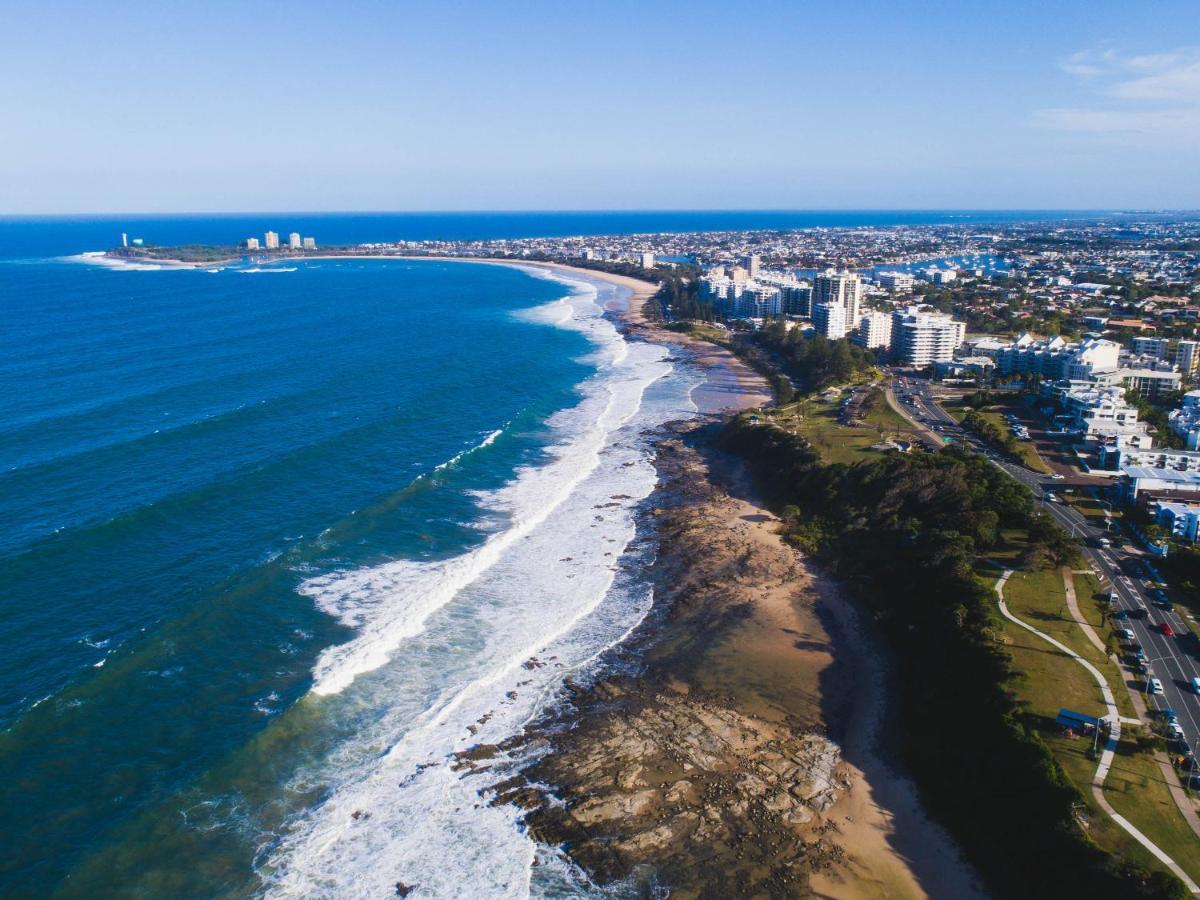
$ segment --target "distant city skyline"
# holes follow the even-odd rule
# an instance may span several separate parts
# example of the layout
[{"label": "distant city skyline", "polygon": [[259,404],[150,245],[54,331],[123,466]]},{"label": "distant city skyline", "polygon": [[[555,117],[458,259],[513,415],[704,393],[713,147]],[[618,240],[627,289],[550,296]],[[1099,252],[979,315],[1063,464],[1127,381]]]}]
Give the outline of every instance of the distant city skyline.
[{"label": "distant city skyline", "polygon": [[0,38],[0,76],[16,87],[0,98],[0,214],[124,212],[813,209],[1087,209],[1200,207],[1200,47],[1186,37],[1196,8],[1183,0],[1156,3],[1152,15],[1112,2],[1016,3],[979,10],[937,4],[757,4],[751,8],[711,2],[616,2],[591,9],[541,2],[329,6],[300,0],[286,5],[213,3],[202,7],[27,5],[8,11]]}]

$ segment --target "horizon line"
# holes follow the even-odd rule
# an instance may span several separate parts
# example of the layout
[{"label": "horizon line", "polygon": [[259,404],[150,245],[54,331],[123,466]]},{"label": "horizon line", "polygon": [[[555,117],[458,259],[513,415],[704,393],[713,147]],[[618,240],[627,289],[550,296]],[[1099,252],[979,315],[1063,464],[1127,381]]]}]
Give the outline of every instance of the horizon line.
[{"label": "horizon line", "polygon": [[123,217],[191,217],[209,216],[220,217],[274,215],[299,215],[322,216],[355,215],[467,216],[472,215],[562,215],[685,214],[710,213],[735,214],[771,213],[939,213],[958,214],[997,213],[1145,214],[1169,214],[1200,213],[1200,208],[1140,207],[738,207],[646,207],[642,208],[532,209],[511,208],[449,209],[357,209],[285,210],[281,209],[138,211],[121,210],[103,211],[0,213],[0,220],[29,219]]}]

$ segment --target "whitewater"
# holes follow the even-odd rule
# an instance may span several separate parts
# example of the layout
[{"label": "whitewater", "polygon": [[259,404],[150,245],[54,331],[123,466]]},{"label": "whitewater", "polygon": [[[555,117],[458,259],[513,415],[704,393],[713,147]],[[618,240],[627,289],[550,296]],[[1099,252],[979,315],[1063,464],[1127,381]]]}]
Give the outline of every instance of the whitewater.
[{"label": "whitewater", "polygon": [[[695,372],[675,366],[660,345],[626,341],[604,314],[604,301],[618,290],[607,284],[553,276],[571,288],[570,295],[522,314],[541,323],[584,333],[594,350],[587,360],[596,372],[579,387],[579,402],[545,422],[552,437],[540,461],[517,470],[508,485],[476,496],[488,535],[475,549],[441,562],[401,560],[308,578],[299,593],[355,633],[350,640],[323,650],[314,666],[312,690],[301,703],[311,714],[341,722],[343,737],[326,752],[299,766],[285,788],[293,798],[322,798],[301,807],[260,853],[257,869],[267,895],[277,897],[374,897],[392,895],[398,883],[417,886],[426,897],[522,897],[603,894],[553,851],[539,847],[522,832],[516,808],[491,806],[480,790],[522,761],[500,753],[487,777],[466,777],[454,754],[506,740],[558,700],[564,677],[586,672],[605,650],[622,641],[649,611],[653,595],[642,577],[647,551],[634,545],[637,510],[656,485],[651,431],[665,422],[695,414],[689,395],[697,380]],[[505,440],[507,424],[444,465],[454,465]]]}]

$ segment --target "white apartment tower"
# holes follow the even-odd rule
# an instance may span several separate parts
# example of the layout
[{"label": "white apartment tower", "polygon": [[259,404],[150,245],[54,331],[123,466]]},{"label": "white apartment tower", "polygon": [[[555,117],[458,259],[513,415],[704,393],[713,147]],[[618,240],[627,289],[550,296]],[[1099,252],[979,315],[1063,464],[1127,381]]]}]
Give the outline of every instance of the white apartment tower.
[{"label": "white apartment tower", "polygon": [[817,333],[830,340],[836,340],[845,337],[847,326],[846,308],[840,303],[834,302],[827,302],[812,305],[812,317],[814,326]]},{"label": "white apartment tower", "polygon": [[266,231],[264,237],[264,247],[269,250],[279,248],[279,237],[278,233],[271,231]]},{"label": "white apartment tower", "polygon": [[749,273],[749,277],[753,279],[757,278],[761,269],[761,257],[756,254],[749,254],[746,259],[746,268]]},{"label": "white apartment tower", "polygon": [[311,237],[304,237],[302,240],[302,248],[306,250],[316,250],[316,245],[315,238]]},{"label": "white apartment tower", "polygon": [[1192,340],[1179,340],[1176,347],[1175,362],[1179,368],[1184,378],[1190,378],[1195,374],[1200,363],[1200,342]]},{"label": "white apartment tower", "polygon": [[290,249],[301,249],[301,237],[299,233],[293,232],[288,235],[288,245]]},{"label": "white apartment tower", "polygon": [[650,252],[643,252],[640,256],[640,266],[644,269],[651,269],[655,267],[655,255]]},{"label": "white apartment tower", "polygon": [[892,350],[897,361],[904,365],[921,368],[936,362],[952,361],[954,352],[961,344],[965,336],[965,323],[954,321],[948,316],[926,313],[911,308],[897,310],[893,313],[892,328]]},{"label": "white apartment tower", "polygon": [[862,291],[860,275],[846,271],[840,272],[831,269],[815,276],[812,291],[812,302],[814,309],[819,304],[839,304],[845,309],[845,322],[856,323],[860,320],[860,306]]},{"label": "white apartment tower", "polygon": [[878,312],[868,312],[862,316],[856,330],[851,338],[852,342],[866,349],[890,349],[892,337],[892,316],[886,313]]}]

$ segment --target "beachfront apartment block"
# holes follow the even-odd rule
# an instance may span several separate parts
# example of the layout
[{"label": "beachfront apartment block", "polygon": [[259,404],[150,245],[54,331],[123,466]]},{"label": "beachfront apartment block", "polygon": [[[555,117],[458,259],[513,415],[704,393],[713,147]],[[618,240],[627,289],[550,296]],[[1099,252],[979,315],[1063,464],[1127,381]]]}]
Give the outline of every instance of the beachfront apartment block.
[{"label": "beachfront apartment block", "polygon": [[892,353],[896,361],[903,365],[921,368],[940,362],[951,361],[955,352],[964,341],[966,325],[947,316],[922,311],[915,307],[896,309],[892,315],[891,338]]},{"label": "beachfront apartment block", "polygon": [[829,340],[837,340],[845,337],[847,330],[847,309],[841,302],[822,302],[813,304],[812,311],[812,320],[816,333]]},{"label": "beachfront apartment block", "polygon": [[301,237],[299,233],[293,232],[288,235],[288,245],[289,249],[301,249]]},{"label": "beachfront apartment block", "polygon": [[639,261],[640,267],[644,269],[653,269],[656,263],[655,254],[651,252],[644,252],[640,254]]},{"label": "beachfront apartment block", "polygon": [[280,245],[278,233],[271,231],[266,231],[264,237],[264,243],[265,249],[270,250],[278,249]]},{"label": "beachfront apartment block", "polygon": [[839,304],[845,309],[845,322],[856,323],[860,320],[860,310],[863,288],[860,276],[856,273],[830,269],[814,276],[811,301],[814,309],[820,304]]},{"label": "beachfront apartment block", "polygon": [[244,245],[246,250],[256,250],[260,249],[260,243],[257,237],[250,237],[245,240]]},{"label": "beachfront apartment block", "polygon": [[317,246],[314,237],[303,237],[301,245],[303,250],[315,250]]},{"label": "beachfront apartment block", "polygon": [[890,350],[892,339],[892,315],[881,312],[871,311],[862,315],[856,328],[851,338],[852,342],[866,349],[872,350],[877,349]]}]

